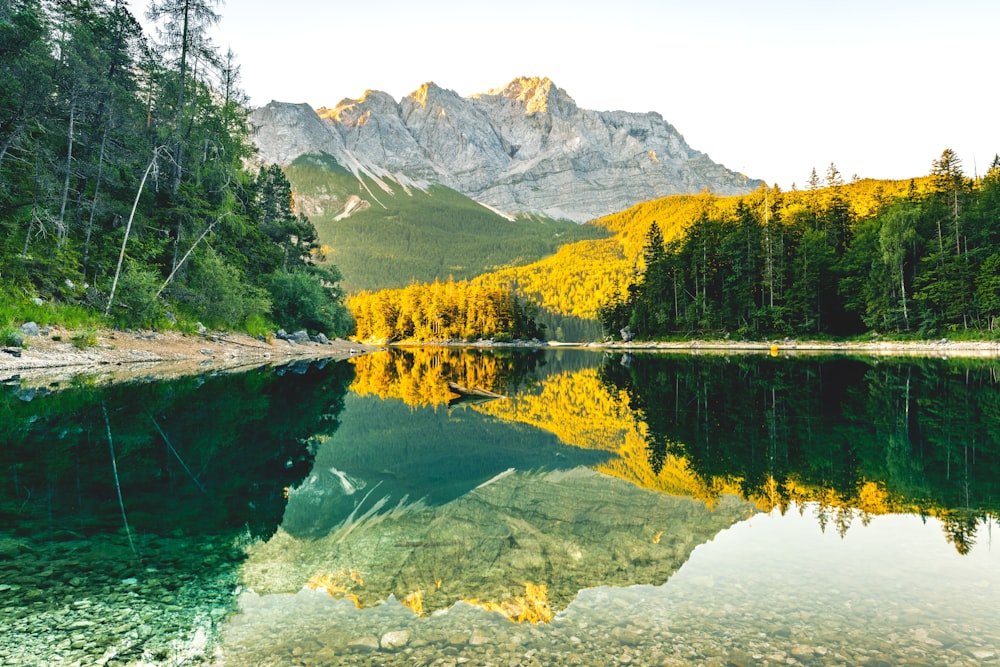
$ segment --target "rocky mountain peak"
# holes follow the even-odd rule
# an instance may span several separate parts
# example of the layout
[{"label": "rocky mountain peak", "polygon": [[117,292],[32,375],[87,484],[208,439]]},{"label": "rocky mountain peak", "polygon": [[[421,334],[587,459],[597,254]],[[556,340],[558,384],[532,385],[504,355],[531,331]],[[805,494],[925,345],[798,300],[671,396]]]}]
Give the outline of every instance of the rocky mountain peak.
[{"label": "rocky mountain peak", "polygon": [[503,87],[491,89],[485,93],[471,96],[476,99],[495,98],[503,98],[521,105],[525,114],[553,112],[571,112],[576,109],[575,100],[564,90],[559,88],[547,77],[518,77],[511,81]]},{"label": "rocky mountain peak", "polygon": [[349,126],[363,126],[373,113],[398,113],[398,105],[393,97],[381,91],[366,90],[360,98],[356,99],[344,98],[334,108],[320,107],[316,112],[322,117]]},{"label": "rocky mountain peak", "polygon": [[505,213],[537,213],[581,222],[627,208],[636,203],[672,194],[696,193],[706,189],[721,195],[744,193],[761,184],[731,171],[688,146],[682,135],[657,113],[580,110],[571,96],[546,77],[519,77],[500,88],[466,98],[429,81],[398,102],[387,93],[369,90],[358,99],[345,99],[332,108],[322,107],[315,112],[307,106],[272,103],[254,112],[255,138],[262,160],[286,165],[301,154],[326,152],[355,174],[419,186],[440,183]]},{"label": "rocky mountain peak", "polygon": [[441,93],[449,92],[454,94],[453,91],[446,91],[433,82],[428,82],[423,84],[416,90],[409,94],[404,100],[409,100],[421,107],[426,108],[429,101],[433,102]]}]

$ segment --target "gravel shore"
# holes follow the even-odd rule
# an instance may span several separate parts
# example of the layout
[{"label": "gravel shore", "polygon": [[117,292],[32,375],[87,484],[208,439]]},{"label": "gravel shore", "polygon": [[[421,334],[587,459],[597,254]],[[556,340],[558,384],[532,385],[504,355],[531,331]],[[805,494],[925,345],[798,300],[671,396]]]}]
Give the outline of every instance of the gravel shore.
[{"label": "gravel shore", "polygon": [[38,335],[24,337],[24,348],[0,347],[0,381],[9,382],[18,380],[25,384],[56,383],[81,375],[93,376],[106,381],[122,381],[144,377],[163,379],[212,371],[228,371],[265,364],[278,364],[298,358],[322,358],[345,359],[376,350],[374,346],[338,339],[322,343],[308,341],[298,343],[278,339],[263,341],[243,334],[207,332],[203,335],[185,335],[175,332],[101,330],[97,332],[93,344],[80,348],[71,341],[78,332],[57,327],[41,328]]}]

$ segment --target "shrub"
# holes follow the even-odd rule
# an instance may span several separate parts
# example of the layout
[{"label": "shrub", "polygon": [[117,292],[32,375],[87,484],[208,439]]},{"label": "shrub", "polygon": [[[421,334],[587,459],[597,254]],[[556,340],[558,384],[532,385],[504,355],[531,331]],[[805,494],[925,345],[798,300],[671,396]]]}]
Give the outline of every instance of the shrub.
[{"label": "shrub", "polygon": [[124,327],[154,327],[164,315],[164,309],[156,293],[162,280],[158,272],[144,268],[130,262],[126,269],[120,277],[112,310],[113,316],[117,324]]},{"label": "shrub", "polygon": [[179,301],[204,322],[226,328],[242,327],[252,318],[262,319],[272,306],[266,291],[262,288],[247,284],[239,270],[225,263],[214,250],[210,248],[193,260],[184,283],[174,291]]},{"label": "shrub", "polygon": [[20,333],[13,326],[0,327],[0,346],[7,347],[22,347],[24,342]]},{"label": "shrub", "polygon": [[73,345],[78,349],[83,350],[97,345],[97,336],[96,331],[90,329],[76,332],[70,339]]},{"label": "shrub", "polygon": [[287,273],[276,273],[271,276],[269,284],[272,301],[272,314],[277,323],[288,330],[305,329],[321,331],[330,336],[341,336],[350,333],[352,326],[350,315],[342,302],[342,293],[338,288],[325,286],[320,277],[303,271]]}]

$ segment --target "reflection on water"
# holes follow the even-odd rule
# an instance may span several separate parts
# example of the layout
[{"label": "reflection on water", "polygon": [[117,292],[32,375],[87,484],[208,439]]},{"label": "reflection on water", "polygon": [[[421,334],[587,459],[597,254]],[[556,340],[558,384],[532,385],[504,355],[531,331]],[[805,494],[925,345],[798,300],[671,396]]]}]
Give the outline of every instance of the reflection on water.
[{"label": "reflection on water", "polygon": [[648,428],[645,437],[647,457],[654,470],[679,457],[709,488],[737,484],[740,493],[767,511],[775,506],[785,511],[792,502],[816,501],[818,524],[844,534],[855,520],[868,521],[872,515],[901,512],[940,517],[947,538],[960,553],[967,553],[980,529],[1000,511],[1000,361],[797,359],[651,356],[634,358],[627,364],[606,361],[600,372],[611,391],[622,391]]},{"label": "reflection on water", "polygon": [[[990,412],[955,397],[961,393],[985,407],[999,396],[992,367],[923,363],[705,358],[611,357],[568,351],[548,355],[500,381],[495,357],[454,358],[455,352],[409,350],[403,355],[374,355],[359,364],[343,427],[320,447],[313,475],[290,498],[285,524],[274,539],[250,549],[240,614],[227,625],[223,643],[235,664],[275,665],[298,658],[304,664],[591,664],[978,664],[996,659],[1000,627],[995,612],[1000,570],[989,536],[996,521],[996,444]],[[448,382],[485,386],[508,397],[461,410],[445,410]],[[944,452],[933,425],[971,419],[969,442]],[[497,451],[498,444],[535,437],[539,444]],[[587,452],[602,455],[585,470],[570,457]],[[326,477],[326,497],[311,486]],[[336,496],[342,507],[317,509]],[[479,455],[489,460],[469,470]]]},{"label": "reflection on water", "polygon": [[870,525],[851,531],[846,538],[820,531],[807,506],[803,512],[760,514],[718,534],[711,542],[696,548],[687,562],[664,586],[587,587],[548,625],[513,624],[503,617],[462,603],[428,617],[418,617],[394,599],[376,607],[357,609],[352,602],[307,589],[293,595],[244,595],[240,613],[226,627],[227,656],[233,665],[317,664],[322,665],[494,664],[499,665],[840,665],[995,665],[1000,637],[995,600],[1000,587],[996,555],[978,547],[962,558],[940,538],[940,525],[924,525],[919,517],[895,516],[874,517]]},{"label": "reflection on water", "polygon": [[0,390],[0,665],[198,663],[211,647],[214,628],[231,610],[243,543],[272,536],[280,522],[288,488],[296,485],[312,466],[311,439],[334,432],[352,370],[347,364],[301,364],[234,375],[192,377],[166,382],[93,387],[82,377],[76,389],[56,392],[13,384]]},{"label": "reflection on water", "polygon": [[[529,594],[528,585],[545,587],[545,599],[554,611],[563,610],[582,588],[601,585],[625,586],[638,583],[663,583],[687,559],[692,549],[751,513],[747,505],[732,498],[712,511],[693,499],[645,492],[632,485],[578,467],[567,471],[503,473],[445,504],[437,506],[399,504],[353,517],[323,536],[304,540],[282,531],[273,539],[252,549],[244,570],[244,582],[257,593],[296,592],[309,582],[325,583],[332,596],[354,598],[361,606],[373,606],[389,598],[419,600],[423,614],[446,608],[461,600],[501,606]],[[295,511],[299,500],[294,494],[289,503],[289,512]],[[358,570],[360,577],[344,576]]]},{"label": "reflection on water", "polygon": [[314,468],[298,488],[291,490],[281,529],[297,537],[320,537],[358,521],[362,517],[413,505],[438,506],[459,499],[490,479],[509,470],[562,469],[595,464],[607,458],[605,453],[563,447],[553,435],[519,424],[505,423],[466,407],[447,411],[424,407],[410,407],[397,400],[384,401],[352,394],[347,397],[344,422],[333,437],[318,440]]},{"label": "reflection on water", "polygon": [[[1000,557],[992,544],[1000,495],[1000,364],[994,361],[834,360],[610,355],[580,351],[464,351],[436,348],[381,353],[303,373],[270,373],[33,395],[12,387],[0,402],[0,432],[12,445],[1,450],[0,511],[8,526],[0,534],[0,660],[49,665],[61,657],[81,664],[370,665],[450,664],[549,665],[1000,664]],[[454,408],[449,383],[491,390],[506,398]],[[128,545],[127,520],[141,561]],[[239,614],[228,614],[239,590]]]}]

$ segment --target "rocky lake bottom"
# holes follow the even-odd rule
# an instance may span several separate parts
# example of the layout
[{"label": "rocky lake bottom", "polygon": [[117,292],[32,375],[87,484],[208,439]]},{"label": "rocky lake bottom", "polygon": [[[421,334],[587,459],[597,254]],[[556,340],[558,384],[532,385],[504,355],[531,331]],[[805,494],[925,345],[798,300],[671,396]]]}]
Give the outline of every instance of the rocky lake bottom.
[{"label": "rocky lake bottom", "polygon": [[[86,542],[64,534],[61,541],[44,545],[8,537],[0,543],[0,661],[26,667],[57,665],[198,665],[264,667],[287,665],[479,665],[483,666],[608,665],[977,665],[1000,664],[1000,627],[995,616],[999,583],[995,575],[953,584],[935,584],[933,560],[906,556],[876,566],[876,577],[862,574],[871,546],[837,546],[828,535],[812,535],[807,541],[832,544],[836,555],[798,561],[796,554],[762,570],[773,543],[793,533],[815,533],[809,518],[758,514],[697,549],[691,560],[663,586],[596,587],[584,590],[549,623],[518,623],[465,602],[421,617],[393,598],[364,610],[319,590],[257,595],[225,571],[240,554],[229,545],[207,543],[199,548],[184,540],[144,541],[143,556],[159,565],[137,568],[125,537]],[[904,533],[914,546],[934,540],[934,532],[905,524]],[[982,562],[996,561],[989,553],[975,555]],[[193,575],[217,567],[215,576]]]}]

